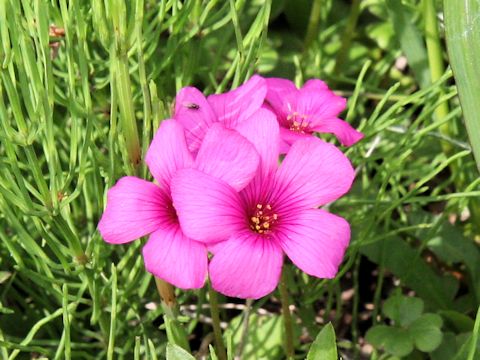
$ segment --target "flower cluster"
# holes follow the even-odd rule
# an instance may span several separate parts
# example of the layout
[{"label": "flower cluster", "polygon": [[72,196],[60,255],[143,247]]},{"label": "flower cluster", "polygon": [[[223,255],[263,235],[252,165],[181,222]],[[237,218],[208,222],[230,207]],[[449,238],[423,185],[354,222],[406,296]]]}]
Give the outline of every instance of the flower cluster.
[{"label": "flower cluster", "polygon": [[[163,121],[150,146],[145,159],[155,183],[129,176],[121,178],[108,192],[106,208],[98,227],[105,241],[114,244],[126,243],[150,234],[143,251],[146,270],[182,289],[202,288],[208,275],[214,289],[226,295],[244,298],[259,298],[273,291],[278,284],[285,255],[307,274],[321,278],[335,277],[350,238],[350,226],[344,219],[318,208],[339,198],[349,190],[354,178],[354,171],[349,161],[337,147],[316,137],[313,133],[333,133],[343,145],[350,146],[364,136],[338,117],[345,107],[345,99],[335,95],[321,80],[310,80],[299,90],[288,80],[255,76],[234,91],[206,97],[194,87],[183,88],[176,96],[173,118]],[[284,158],[279,166],[279,159],[284,153]]]}]

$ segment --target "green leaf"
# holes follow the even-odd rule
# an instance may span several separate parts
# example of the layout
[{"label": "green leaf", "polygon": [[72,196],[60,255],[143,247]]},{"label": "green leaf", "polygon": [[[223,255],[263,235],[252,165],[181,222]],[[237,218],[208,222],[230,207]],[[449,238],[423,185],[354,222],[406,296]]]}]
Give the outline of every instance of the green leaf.
[{"label": "green leaf", "polygon": [[454,360],[460,360],[465,359],[472,360],[476,359],[475,354],[480,352],[480,344],[479,340],[480,326],[480,306],[477,311],[475,323],[474,328],[472,332],[462,346],[459,352]]},{"label": "green leaf", "polygon": [[184,349],[189,349],[189,344],[187,339],[187,335],[184,327],[178,320],[168,315],[163,315],[167,336],[168,340],[174,344],[178,345]]},{"label": "green leaf", "polygon": [[393,23],[394,31],[395,34],[403,52],[407,58],[409,66],[411,67],[418,83],[423,88],[430,84],[430,78],[427,54],[424,42],[420,32],[413,22],[414,17],[412,12],[401,1],[395,0],[386,0],[389,15]]},{"label": "green leaf", "polygon": [[441,317],[435,314],[429,314],[425,314],[420,317],[414,322],[412,324],[409,330],[409,332],[413,340],[416,347],[421,351],[426,352],[430,352],[436,349],[440,345],[442,341],[443,335],[440,329],[442,325],[442,321]]},{"label": "green leaf", "polygon": [[465,123],[478,168],[480,171],[480,103],[477,96],[480,92],[480,83],[477,79],[480,72],[480,23],[479,19],[480,7],[480,2],[477,0],[444,0],[444,10],[446,37],[449,57],[459,94],[460,101],[464,115]]},{"label": "green leaf", "polygon": [[389,298],[385,303],[383,307],[383,311],[386,316],[395,321],[396,324],[402,326],[407,326],[420,317],[423,311],[424,305],[423,301],[419,298],[397,295]]},{"label": "green leaf", "polygon": [[[282,316],[260,316],[256,314],[251,314],[249,320],[249,324],[248,329],[247,340],[244,345],[242,359],[247,360],[254,360],[264,358],[276,358],[282,354],[282,346],[283,342],[282,338],[283,328]],[[227,331],[232,330],[233,334],[233,340],[234,348],[237,348],[241,344],[243,335],[242,316],[236,316],[230,323]]]},{"label": "green leaf", "polygon": [[474,242],[463,234],[460,228],[455,227],[447,221],[437,216],[421,210],[413,212],[408,216],[409,222],[413,224],[432,223],[438,223],[438,229],[433,235],[429,229],[420,229],[414,232],[415,236],[421,241],[425,240],[429,249],[430,249],[443,261],[450,264],[462,262],[467,266],[469,273],[472,278],[472,284],[475,289],[477,298],[480,299],[480,251]]},{"label": "green leaf", "polygon": [[392,43],[394,36],[393,25],[389,22],[380,22],[371,24],[366,27],[366,32],[369,38],[376,42],[381,49],[386,50],[391,49]]},{"label": "green leaf", "polygon": [[390,354],[401,357],[410,354],[413,350],[413,342],[407,330],[383,325],[378,325],[368,329],[366,336],[366,340],[371,344],[377,348],[384,348],[384,350]]},{"label": "green leaf", "polygon": [[448,332],[443,334],[442,342],[430,355],[433,360],[449,360],[454,359],[458,351],[458,346],[457,341],[455,336],[452,332]]},{"label": "green leaf", "polygon": [[218,360],[218,358],[216,354],[213,346],[211,345],[209,345],[209,348],[211,360]]},{"label": "green leaf", "polygon": [[453,277],[441,276],[437,275],[425,261],[419,256],[418,252],[400,238],[395,237],[393,238],[384,240],[384,248],[389,250],[382,254],[382,247],[377,244],[372,244],[366,245],[360,248],[360,252],[364,254],[372,261],[378,264],[382,262],[384,266],[403,281],[405,285],[411,287],[428,305],[441,309],[447,309],[452,307],[452,300],[457,290],[457,283]]},{"label": "green leaf", "polygon": [[[473,332],[461,334],[456,337],[457,343],[459,348],[453,360],[478,360],[478,355],[476,358],[474,353],[480,353],[480,341],[475,341],[473,334]],[[473,355],[471,355],[472,353],[473,351]]]},{"label": "green leaf", "polygon": [[329,323],[323,327],[323,328],[317,336],[315,340],[311,346],[310,350],[307,355],[307,360],[313,360],[317,359],[328,360],[337,360],[338,358],[335,333],[333,326]]},{"label": "green leaf", "polygon": [[4,283],[4,282],[10,278],[12,274],[10,273],[12,272],[4,271],[0,271],[0,284]]},{"label": "green leaf", "polygon": [[195,359],[192,355],[182,348],[174,344],[167,344],[166,355],[166,359],[169,360],[195,360]]},{"label": "green leaf", "polygon": [[6,314],[4,315],[11,314],[15,313],[15,311],[9,308],[3,306],[1,302],[0,303],[0,314]]},{"label": "green leaf", "polygon": [[284,12],[287,20],[289,24],[298,35],[303,36],[306,31],[310,15],[312,4],[312,2],[308,0],[298,0],[296,1],[286,1],[284,7]]},{"label": "green leaf", "polygon": [[440,311],[439,313],[444,319],[447,324],[447,328],[449,326],[453,328],[459,332],[469,332],[473,330],[474,325],[474,321],[469,317],[463,314],[456,311],[450,310],[446,310],[444,311]]}]

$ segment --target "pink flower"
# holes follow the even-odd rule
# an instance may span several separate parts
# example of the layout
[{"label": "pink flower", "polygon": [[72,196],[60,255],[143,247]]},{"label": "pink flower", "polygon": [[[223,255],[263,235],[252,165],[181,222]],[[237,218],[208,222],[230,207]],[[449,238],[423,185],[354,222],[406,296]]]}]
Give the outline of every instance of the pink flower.
[{"label": "pink flower", "polygon": [[227,128],[233,129],[239,124],[253,115],[261,108],[264,101],[267,90],[265,79],[254,74],[245,84],[229,92],[221,94],[211,95],[207,98],[197,89],[193,87],[186,87],[180,90],[175,99],[175,107],[174,118],[182,124],[186,131],[186,136],[188,147],[191,152],[196,153],[209,127],[216,122],[220,122]]},{"label": "pink flower", "polygon": [[241,190],[249,183],[255,174],[259,163],[259,157],[253,145],[241,135],[232,130],[228,130],[219,124],[214,125],[206,133],[196,158],[188,151],[183,128],[174,120],[164,120],[156,134],[146,155],[146,162],[157,183],[156,184],[131,176],[123,177],[108,191],[106,208],[98,226],[100,232],[106,242],[113,244],[123,244],[150,234],[148,241],[143,249],[143,253],[146,269],[158,277],[184,289],[203,287],[207,272],[207,250],[204,244],[193,240],[183,233],[179,225],[176,211],[171,197],[170,186],[172,177],[178,169],[195,168],[200,174],[208,174],[213,178],[221,179],[234,189]]},{"label": "pink flower", "polygon": [[299,139],[306,138],[314,132],[325,133],[333,133],[340,141],[344,146],[351,146],[363,138],[363,134],[354,129],[346,122],[338,118],[338,115],[345,109],[346,103],[345,99],[334,94],[323,81],[314,79],[307,81],[301,89],[297,89],[293,82],[285,79],[277,78],[267,78],[267,92],[266,101],[276,114],[281,127],[282,149],[282,153],[287,152],[290,145],[295,141]]},{"label": "pink flower", "polygon": [[280,277],[284,253],[301,269],[311,275],[322,278],[334,278],[350,238],[349,224],[342,218],[317,208],[338,198],[348,191],[354,178],[354,171],[348,159],[334,146],[314,137],[305,138],[294,143],[279,168],[277,164],[279,149],[279,125],[273,114],[264,109],[262,122],[250,117],[236,129],[254,144],[261,158],[255,179],[240,192],[222,180],[193,169],[178,170],[172,181],[172,194],[182,229],[187,236],[207,244],[214,255],[209,266],[209,272],[213,287],[225,295],[244,298],[261,298],[275,289]]}]

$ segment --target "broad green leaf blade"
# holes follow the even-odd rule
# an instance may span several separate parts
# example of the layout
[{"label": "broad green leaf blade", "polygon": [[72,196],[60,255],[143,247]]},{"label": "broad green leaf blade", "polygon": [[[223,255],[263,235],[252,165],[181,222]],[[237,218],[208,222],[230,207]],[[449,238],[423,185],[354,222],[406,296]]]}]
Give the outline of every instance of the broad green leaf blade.
[{"label": "broad green leaf blade", "polygon": [[397,237],[385,240],[385,248],[389,249],[382,258],[381,247],[376,244],[370,244],[360,248],[360,252],[365,255],[373,262],[379,263],[383,260],[385,267],[402,280],[406,285],[415,290],[418,296],[423,299],[426,304],[440,309],[445,310],[451,307],[452,300],[457,290],[457,284],[453,277],[437,275],[425,261],[417,254],[419,253],[403,240]]},{"label": "broad green leaf blade", "polygon": [[[261,316],[257,314],[251,314],[248,323],[248,332],[244,341],[241,358],[244,360],[252,360],[264,358],[281,358],[283,341],[282,338],[283,325],[281,316]],[[238,316],[231,320],[228,328],[225,332],[227,337],[229,332],[233,332],[233,348],[237,349],[242,345],[243,329],[242,325],[243,317]],[[228,338],[227,345],[231,347],[228,343]]]},{"label": "broad green leaf blade", "polygon": [[474,327],[474,320],[470,317],[457,311],[451,310],[444,311],[439,311],[439,313],[445,321],[447,327],[455,329],[458,333],[462,333],[471,332]]},{"label": "broad green leaf blade", "polygon": [[331,323],[328,323],[320,332],[313,343],[307,356],[307,360],[314,360],[318,359],[329,360],[338,360],[336,341],[335,332],[333,327]]},{"label": "broad green leaf blade", "polygon": [[182,348],[176,345],[168,343],[166,353],[166,359],[169,360],[194,360],[195,358],[185,350]]},{"label": "broad green leaf blade", "polygon": [[[460,263],[465,264],[470,274],[472,286],[474,286],[476,299],[480,299],[480,250],[476,244],[467,236],[463,233],[462,229],[452,224],[440,216],[424,211],[415,211],[408,215],[409,221],[416,225],[424,223],[438,223],[438,230],[432,235],[428,228],[419,229],[414,232],[417,239],[421,241],[425,241],[429,249],[434,252],[437,257],[447,264]],[[473,320],[471,327],[463,331],[470,331],[473,327]]]},{"label": "broad green leaf blade", "polygon": [[480,171],[480,103],[479,99],[480,89],[480,83],[477,76],[480,72],[480,0],[444,0],[444,13],[447,45],[450,61],[456,82],[466,127],[479,171]]}]

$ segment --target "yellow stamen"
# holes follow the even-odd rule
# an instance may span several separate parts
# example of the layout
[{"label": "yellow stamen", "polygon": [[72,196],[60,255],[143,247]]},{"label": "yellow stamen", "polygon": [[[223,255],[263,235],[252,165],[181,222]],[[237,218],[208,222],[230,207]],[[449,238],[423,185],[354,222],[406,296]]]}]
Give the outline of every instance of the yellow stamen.
[{"label": "yellow stamen", "polygon": [[259,234],[267,234],[271,232],[277,219],[278,219],[278,215],[272,211],[272,204],[256,204],[253,213],[249,219],[249,224],[251,230]]}]

